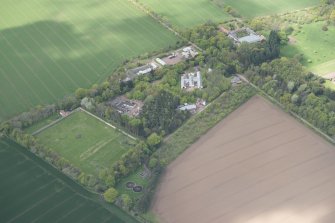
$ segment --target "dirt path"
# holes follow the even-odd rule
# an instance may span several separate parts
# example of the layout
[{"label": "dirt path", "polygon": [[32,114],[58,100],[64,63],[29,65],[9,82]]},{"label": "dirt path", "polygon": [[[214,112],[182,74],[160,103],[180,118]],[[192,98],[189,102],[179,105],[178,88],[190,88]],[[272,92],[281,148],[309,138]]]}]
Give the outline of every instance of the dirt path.
[{"label": "dirt path", "polygon": [[153,207],[153,211],[159,216],[162,222],[173,223],[222,222],[237,223],[322,223],[335,222],[334,212],[335,208],[335,148],[319,136],[289,115],[259,96],[256,96],[233,113],[202,137],[168,167],[165,175],[158,188]]}]

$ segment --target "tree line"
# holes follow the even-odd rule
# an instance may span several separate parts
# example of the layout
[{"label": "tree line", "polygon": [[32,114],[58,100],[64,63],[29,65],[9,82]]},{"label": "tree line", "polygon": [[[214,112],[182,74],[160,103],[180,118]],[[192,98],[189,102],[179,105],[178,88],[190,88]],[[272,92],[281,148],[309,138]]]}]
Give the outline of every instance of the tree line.
[{"label": "tree line", "polygon": [[299,62],[293,59],[281,58],[256,66],[250,67],[245,73],[249,79],[267,93],[278,100],[286,109],[294,112],[315,126],[334,139],[335,139],[335,91],[329,89],[324,86],[324,79],[306,71]]}]

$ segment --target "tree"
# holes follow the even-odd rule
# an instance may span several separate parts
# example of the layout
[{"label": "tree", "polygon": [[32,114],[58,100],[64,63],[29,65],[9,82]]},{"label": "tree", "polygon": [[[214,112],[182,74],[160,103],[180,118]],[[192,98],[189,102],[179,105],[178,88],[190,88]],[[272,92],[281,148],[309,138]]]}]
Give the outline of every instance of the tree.
[{"label": "tree", "polygon": [[149,162],[149,168],[152,169],[156,167],[158,163],[158,159],[154,157],[152,157]]},{"label": "tree", "polygon": [[81,106],[82,106],[87,109],[90,110],[94,109],[95,105],[94,107],[94,99],[86,97],[82,99],[81,102]]},{"label": "tree", "polygon": [[330,21],[331,19],[334,23],[335,21],[335,9],[333,9],[330,15]]},{"label": "tree", "polygon": [[84,98],[87,94],[87,90],[83,88],[78,88],[75,92],[75,96],[77,99],[81,99]]},{"label": "tree", "polygon": [[68,96],[63,99],[59,101],[58,101],[57,105],[58,109],[69,110],[73,110],[73,109],[78,107],[80,104],[80,100],[78,100],[73,96]]},{"label": "tree", "polygon": [[121,205],[124,209],[129,210],[132,205],[132,200],[128,194],[122,194],[120,197]]},{"label": "tree", "polygon": [[113,203],[116,199],[118,195],[118,191],[114,188],[109,188],[103,195],[105,200],[110,203]]},{"label": "tree", "polygon": [[112,174],[108,174],[110,175],[107,175],[105,182],[107,186],[114,186],[115,184],[115,176]]},{"label": "tree", "polygon": [[267,57],[266,57],[268,54],[266,49],[265,49],[263,44],[256,43],[252,44],[247,43],[243,43],[238,47],[237,51],[238,57],[241,63],[246,67],[247,67],[253,64],[256,65],[258,65],[266,61]]},{"label": "tree", "polygon": [[147,139],[147,143],[151,148],[154,147],[158,146],[161,142],[162,137],[155,133],[152,133]]},{"label": "tree", "polygon": [[141,115],[143,122],[143,126],[148,135],[153,132],[167,133],[171,132],[182,124],[185,119],[188,118],[188,113],[177,110],[179,103],[180,99],[176,96],[169,92],[164,90],[161,90],[153,96],[148,96],[144,103],[143,109],[142,110]]},{"label": "tree", "polygon": [[287,87],[290,93],[292,93],[295,87],[295,82],[293,81],[289,81],[287,85]]},{"label": "tree", "polygon": [[335,0],[320,0],[321,4],[327,4],[328,5],[335,4]]},{"label": "tree", "polygon": [[265,26],[263,21],[262,20],[258,18],[253,18],[255,19],[251,20],[250,25],[253,30],[257,31],[262,30],[264,26]]},{"label": "tree", "polygon": [[270,33],[269,37],[267,41],[267,48],[266,46],[267,52],[267,58],[270,59],[274,59],[278,57],[280,53],[280,37],[277,31],[272,30]]}]

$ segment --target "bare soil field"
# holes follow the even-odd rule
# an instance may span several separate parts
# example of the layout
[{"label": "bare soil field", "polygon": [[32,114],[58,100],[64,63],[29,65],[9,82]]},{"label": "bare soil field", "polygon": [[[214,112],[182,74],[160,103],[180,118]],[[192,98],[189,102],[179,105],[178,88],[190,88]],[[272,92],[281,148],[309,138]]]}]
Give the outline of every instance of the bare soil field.
[{"label": "bare soil field", "polygon": [[299,223],[335,223],[335,147],[291,117],[258,95],[242,106],[202,137],[169,166],[158,187],[152,210],[160,218],[161,222],[174,223]]}]

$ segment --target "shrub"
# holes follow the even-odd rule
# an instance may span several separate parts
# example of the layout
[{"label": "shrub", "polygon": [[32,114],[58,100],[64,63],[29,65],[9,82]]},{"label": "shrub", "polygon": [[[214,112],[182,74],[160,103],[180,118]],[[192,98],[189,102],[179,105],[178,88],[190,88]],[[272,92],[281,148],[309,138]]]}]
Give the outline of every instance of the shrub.
[{"label": "shrub", "polygon": [[113,203],[116,199],[118,195],[118,193],[116,189],[114,188],[109,188],[103,195],[105,200],[110,203]]}]

